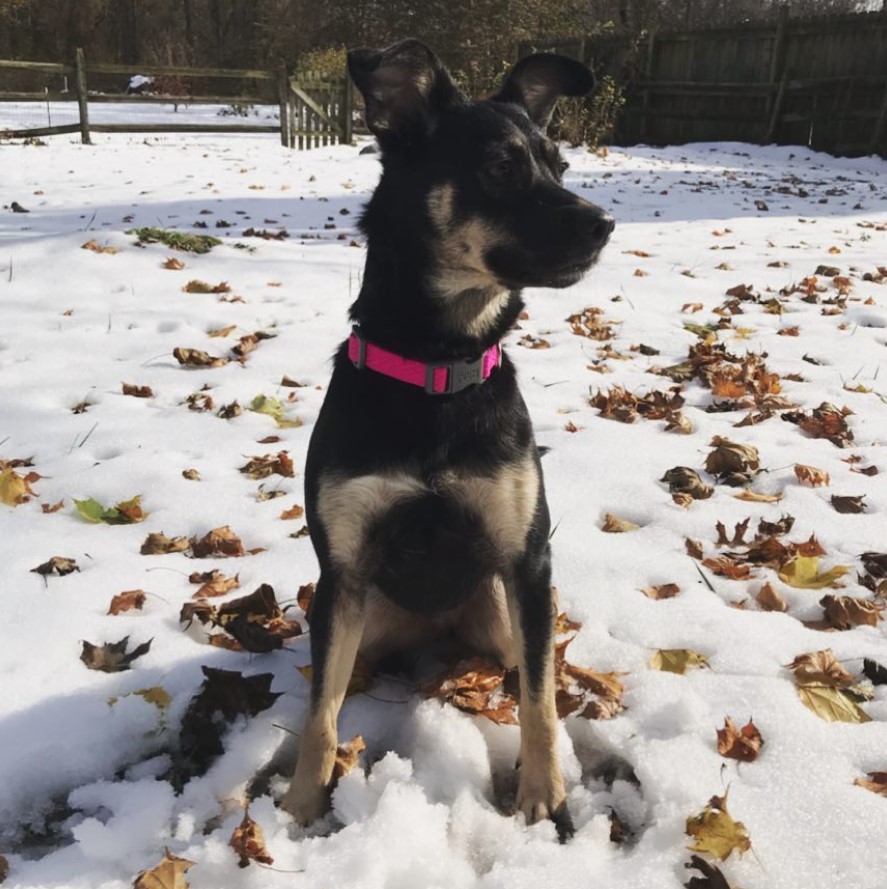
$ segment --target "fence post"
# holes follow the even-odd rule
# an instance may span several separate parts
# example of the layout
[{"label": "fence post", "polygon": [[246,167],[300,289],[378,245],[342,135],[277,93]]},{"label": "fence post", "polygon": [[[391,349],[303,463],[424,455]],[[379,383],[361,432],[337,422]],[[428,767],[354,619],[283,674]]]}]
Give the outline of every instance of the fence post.
[{"label": "fence post", "polygon": [[291,123],[289,113],[289,102],[288,98],[289,88],[286,65],[282,59],[277,66],[277,78],[279,109],[280,129],[280,135],[281,145],[285,147],[292,147]]},{"label": "fence post", "polygon": [[885,78],[885,90],[878,117],[875,124],[870,150],[871,154],[877,154],[877,147],[882,138],[887,127],[887,78]]},{"label": "fence post", "polygon": [[648,45],[644,71],[645,87],[643,92],[642,109],[642,114],[639,126],[639,141],[644,142],[647,137],[647,120],[651,94],[650,81],[651,81],[654,68],[655,44],[655,30],[650,30],[648,37]]},{"label": "fence post", "polygon": [[784,2],[779,9],[777,24],[773,40],[773,46],[770,64],[769,78],[768,109],[770,117],[767,130],[762,144],[769,144],[773,142],[779,122],[779,116],[785,92],[785,43],[789,12],[789,6]]},{"label": "fence post", "polygon": [[83,49],[78,47],[75,55],[77,90],[81,137],[82,144],[88,145],[92,144],[90,138],[88,108],[88,99],[86,69],[85,59]]},{"label": "fence post", "polygon": [[342,143],[348,145],[352,144],[353,138],[353,84],[350,76],[346,69],[344,84],[344,97],[340,124],[342,132]]}]

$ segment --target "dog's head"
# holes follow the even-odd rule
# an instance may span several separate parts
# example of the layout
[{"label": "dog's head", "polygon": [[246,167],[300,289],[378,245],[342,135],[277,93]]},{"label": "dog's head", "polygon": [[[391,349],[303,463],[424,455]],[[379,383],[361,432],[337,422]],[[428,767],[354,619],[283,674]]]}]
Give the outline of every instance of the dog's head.
[{"label": "dog's head", "polygon": [[583,64],[562,56],[544,53],[523,58],[506,76],[498,93],[489,99],[472,103],[458,90],[440,61],[421,41],[407,40],[381,51],[356,50],[349,53],[349,72],[365,100],[367,124],[381,147],[384,172],[376,203],[384,205],[391,218],[416,229],[429,249],[432,282],[441,296],[515,291],[527,286],[564,287],[576,282],[593,265],[612,232],[614,221],[606,212],[564,188],[561,180],[567,165],[546,131],[559,96],[585,96],[594,88],[594,76]]}]

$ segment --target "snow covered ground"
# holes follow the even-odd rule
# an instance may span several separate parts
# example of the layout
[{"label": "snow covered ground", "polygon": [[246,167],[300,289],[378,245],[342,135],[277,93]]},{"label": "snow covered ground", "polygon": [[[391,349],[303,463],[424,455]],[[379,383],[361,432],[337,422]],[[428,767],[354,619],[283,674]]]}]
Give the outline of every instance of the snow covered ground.
[{"label": "snow covered ground", "polygon": [[[572,149],[567,184],[611,211],[619,223],[598,269],[569,291],[527,291],[528,318],[508,338],[541,444],[552,448],[543,461],[555,530],[552,543],[561,607],[583,624],[567,655],[574,664],[623,673],[625,710],[609,720],[565,719],[559,742],[578,834],[561,847],[549,823],[528,828],[499,809],[517,751],[518,728],[464,714],[385,676],[344,704],[339,738],[363,735],[368,748],[334,793],[332,817],[308,830],[295,829],[265,794],[250,805],[275,863],[240,869],[228,841],[241,819],[244,787],[303,714],[308,684],[296,668],[309,662],[307,635],[265,655],[211,647],[199,622],[185,632],[178,613],[196,590],[187,575],[217,568],[240,579],[231,599],[270,583],[283,604],[317,574],[311,544],[281,512],[301,503],[304,455],[329,372],[329,355],[347,332],[346,311],[359,286],[364,256],[354,223],[378,176],[378,160],[350,147],[288,152],[272,137],[96,137],[92,148],[60,136],[43,145],[0,144],[0,462],[7,483],[35,472],[30,501],[0,508],[0,853],[9,860],[8,886],[122,889],[169,851],[195,863],[186,876],[194,889],[277,887],[508,889],[573,886],[624,889],[681,886],[690,876],[686,821],[729,787],[728,810],[747,830],[752,850],[718,863],[733,885],[747,889],[887,888],[887,800],[852,783],[887,768],[887,687],[873,686],[865,725],[825,721],[803,705],[787,665],[800,654],[830,648],[856,680],[867,657],[887,666],[884,623],[831,631],[804,626],[823,618],[822,595],[874,598],[857,580],[861,553],[887,551],[887,288],[887,163],[876,159],[835,159],[798,148],[758,148],[737,144],[611,151],[605,158]],[[691,434],[666,433],[662,419],[619,423],[589,404],[590,391],[622,386],[639,396],[676,385],[652,370],[680,363],[707,332],[735,356],[758,355],[781,380],[781,395],[808,412],[826,402],[851,408],[852,445],[842,448],[779,417],[735,428],[750,411],[706,412],[718,398],[696,377],[682,391]],[[202,684],[202,665],[272,676],[276,702],[253,718],[238,717],[223,738],[224,754],[177,796],[165,779],[187,704]],[[701,541],[706,559],[744,548],[716,546],[716,525],[768,521],[796,517],[782,543],[819,539],[823,569],[845,564],[844,588],[812,590],[788,585],[770,567],[751,566],[750,578],[731,580],[688,556],[685,538]],[[689,466],[714,485],[704,466],[714,435],[757,447],[764,470],[750,483],[753,491],[784,495],[779,503],[738,501],[740,489],[717,483],[713,496],[680,506],[660,479],[673,466]],[[255,554],[229,559],[139,554],[148,533],[198,537],[227,524]],[[152,647],[123,673],[90,671],[79,659],[83,639],[100,645],[125,638]],[[752,717],[765,742],[755,762],[740,762],[718,754],[716,733],[728,715],[742,726]],[[138,225],[219,236],[224,244],[201,256],[134,242]],[[178,365],[172,350],[182,346],[225,357],[241,335],[271,333],[240,363],[198,370]],[[139,495],[148,517],[138,524],[90,524],[77,513],[74,499],[113,505]],[[295,476],[253,480],[238,470],[252,457],[282,450],[293,459]],[[709,657],[709,666],[679,675],[650,667],[659,649],[692,649]],[[567,316],[598,306],[615,334],[606,342],[573,335]],[[45,578],[30,571],[55,555],[75,559],[80,572]],[[295,428],[248,409],[258,394],[278,399]],[[111,597],[132,589],[146,592],[143,608],[108,616]],[[764,611],[754,599],[766,580],[787,602],[786,613]],[[793,465],[807,464],[830,474],[829,486],[801,485]],[[840,514],[831,495],[865,495],[865,513]],[[734,315],[712,313],[742,283],[751,288]],[[621,535],[601,531],[606,512],[641,526]],[[673,599],[649,599],[640,588],[672,582],[681,588]],[[206,387],[215,409],[190,411],[186,399]],[[221,293],[182,292],[193,279],[231,288]],[[839,270],[784,296],[822,264]],[[148,399],[122,394],[123,383],[152,387]],[[610,841],[612,811],[624,826],[625,843]],[[243,235],[247,229],[289,233],[278,241]],[[215,413],[236,400],[245,410],[230,420]],[[261,501],[259,485],[286,495]],[[527,333],[549,348],[520,346]],[[684,327],[722,322],[716,333]],[[304,387],[281,387],[284,374]]]}]

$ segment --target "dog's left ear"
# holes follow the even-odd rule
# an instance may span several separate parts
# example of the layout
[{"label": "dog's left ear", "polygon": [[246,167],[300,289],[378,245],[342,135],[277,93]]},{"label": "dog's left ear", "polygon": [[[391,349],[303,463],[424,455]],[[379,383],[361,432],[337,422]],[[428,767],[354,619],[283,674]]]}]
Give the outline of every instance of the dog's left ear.
[{"label": "dog's left ear", "polygon": [[499,93],[492,97],[492,101],[517,103],[524,107],[533,121],[544,130],[550,122],[558,96],[584,96],[591,92],[595,84],[594,74],[583,64],[566,56],[550,53],[537,53],[521,59],[507,76]]},{"label": "dog's left ear", "polygon": [[382,50],[356,49],[348,53],[348,71],[365,100],[367,125],[378,140],[382,149],[408,148],[420,144],[433,128],[439,115],[452,105],[464,101],[464,97],[455,86],[442,63],[426,45],[415,39],[408,39]]}]

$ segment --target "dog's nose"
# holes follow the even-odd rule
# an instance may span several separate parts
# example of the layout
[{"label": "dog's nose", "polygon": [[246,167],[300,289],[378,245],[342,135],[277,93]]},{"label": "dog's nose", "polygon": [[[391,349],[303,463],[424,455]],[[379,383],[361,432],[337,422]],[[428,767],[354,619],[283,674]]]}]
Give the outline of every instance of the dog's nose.
[{"label": "dog's nose", "polygon": [[591,228],[591,235],[592,239],[597,246],[602,247],[606,244],[615,226],[615,219],[607,213],[595,221]]}]

